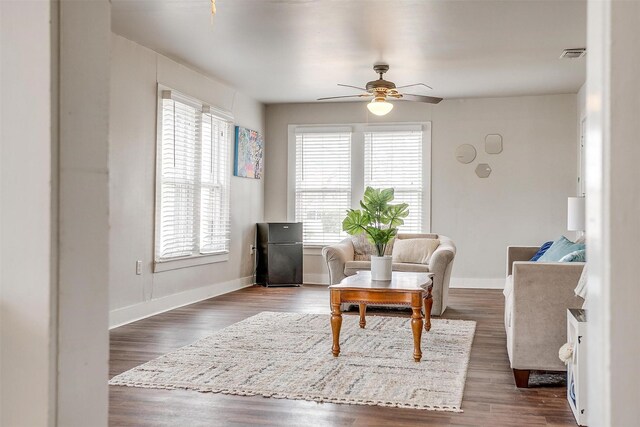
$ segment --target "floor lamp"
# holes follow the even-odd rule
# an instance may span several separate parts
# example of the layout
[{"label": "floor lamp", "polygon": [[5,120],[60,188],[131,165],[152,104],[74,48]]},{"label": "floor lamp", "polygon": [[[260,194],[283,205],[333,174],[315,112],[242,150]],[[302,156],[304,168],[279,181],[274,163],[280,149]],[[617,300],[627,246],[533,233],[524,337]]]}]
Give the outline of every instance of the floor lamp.
[{"label": "floor lamp", "polygon": [[577,232],[577,240],[584,240],[585,222],[585,197],[568,197],[567,222],[567,230]]}]

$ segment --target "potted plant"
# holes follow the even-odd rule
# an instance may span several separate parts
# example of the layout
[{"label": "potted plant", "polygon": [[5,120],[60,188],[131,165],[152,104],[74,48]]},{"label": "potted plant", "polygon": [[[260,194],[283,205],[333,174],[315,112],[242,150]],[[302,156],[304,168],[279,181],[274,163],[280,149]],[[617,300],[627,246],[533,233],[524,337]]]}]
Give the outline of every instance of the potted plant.
[{"label": "potted plant", "polygon": [[391,280],[392,266],[392,256],[384,256],[389,241],[397,235],[397,227],[404,224],[404,219],[409,215],[408,204],[404,203],[396,204],[389,204],[394,198],[394,188],[376,189],[367,186],[363,198],[360,202],[361,210],[348,209],[347,215],[342,224],[344,231],[351,235],[358,235],[362,233],[366,233],[368,240],[375,248],[377,255],[371,255],[371,272],[372,280]]}]

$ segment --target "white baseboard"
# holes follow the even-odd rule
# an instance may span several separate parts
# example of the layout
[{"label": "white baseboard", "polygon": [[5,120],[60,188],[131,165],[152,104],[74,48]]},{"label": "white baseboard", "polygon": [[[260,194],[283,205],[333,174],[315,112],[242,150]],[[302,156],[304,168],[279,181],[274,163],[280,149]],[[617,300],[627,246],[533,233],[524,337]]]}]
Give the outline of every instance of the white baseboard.
[{"label": "white baseboard", "polygon": [[308,274],[303,274],[303,283],[306,284],[329,285],[329,275],[325,273],[306,273]]},{"label": "white baseboard", "polygon": [[460,288],[483,289],[503,289],[505,282],[505,278],[455,278],[451,277],[449,288]]},{"label": "white baseboard", "polygon": [[151,300],[118,309],[111,310],[109,314],[109,330],[138,320],[139,320],[180,307],[191,304],[210,298],[238,290],[253,285],[253,276],[249,276],[225,282],[213,284]]}]

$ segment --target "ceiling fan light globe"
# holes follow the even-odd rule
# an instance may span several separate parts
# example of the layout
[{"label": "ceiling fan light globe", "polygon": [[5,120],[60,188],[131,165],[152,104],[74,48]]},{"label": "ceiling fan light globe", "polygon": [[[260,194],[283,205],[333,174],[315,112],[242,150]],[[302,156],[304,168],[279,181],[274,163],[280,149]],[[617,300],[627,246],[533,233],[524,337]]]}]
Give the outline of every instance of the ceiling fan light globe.
[{"label": "ceiling fan light globe", "polygon": [[374,98],[371,102],[367,104],[368,110],[373,114],[379,116],[383,116],[389,113],[393,108],[393,104],[388,102],[383,99],[378,99]]}]

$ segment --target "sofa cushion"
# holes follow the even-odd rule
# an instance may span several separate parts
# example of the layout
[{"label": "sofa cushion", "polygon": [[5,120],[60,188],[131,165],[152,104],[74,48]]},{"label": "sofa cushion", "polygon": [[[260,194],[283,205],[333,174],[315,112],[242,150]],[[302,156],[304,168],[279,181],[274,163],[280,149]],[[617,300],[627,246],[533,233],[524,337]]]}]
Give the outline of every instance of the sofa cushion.
[{"label": "sofa cushion", "polygon": [[537,261],[551,246],[554,242],[552,241],[548,241],[543,244],[536,253],[530,260],[531,261]]},{"label": "sofa cushion", "polygon": [[581,250],[577,250],[566,255],[559,260],[559,262],[585,262],[586,260],[586,250],[582,249]]},{"label": "sofa cushion", "polygon": [[[370,270],[371,261],[348,261],[345,265],[344,273],[347,277],[355,274],[359,271],[366,270]],[[429,272],[429,266],[422,264],[398,263],[392,263],[392,271],[417,272]]]},{"label": "sofa cushion", "polygon": [[585,245],[581,243],[576,243],[572,242],[568,239],[563,236],[555,241],[551,246],[538,260],[538,262],[559,262],[561,258],[570,253],[578,250],[585,249]]},{"label": "sofa cushion", "polygon": [[428,264],[433,253],[439,245],[439,239],[415,238],[413,239],[399,239],[394,245],[392,253],[393,262],[398,263]]}]

